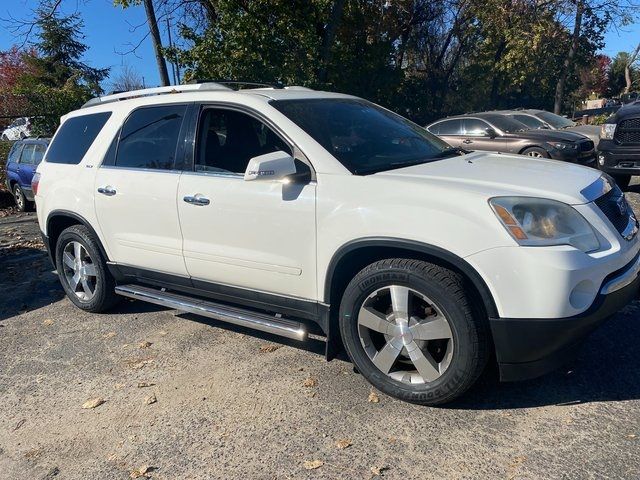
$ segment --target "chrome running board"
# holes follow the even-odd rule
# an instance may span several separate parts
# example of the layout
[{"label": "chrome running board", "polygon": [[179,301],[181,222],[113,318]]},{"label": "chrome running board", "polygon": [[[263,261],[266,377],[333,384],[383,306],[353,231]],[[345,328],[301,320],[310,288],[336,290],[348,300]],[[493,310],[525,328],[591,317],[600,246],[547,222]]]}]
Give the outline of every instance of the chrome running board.
[{"label": "chrome running board", "polygon": [[130,284],[115,287],[115,292],[120,295],[182,311],[195,314],[273,334],[301,341],[306,340],[307,336],[306,328],[302,323],[270,315],[216,303],[206,300],[198,299],[183,295],[138,285]]}]

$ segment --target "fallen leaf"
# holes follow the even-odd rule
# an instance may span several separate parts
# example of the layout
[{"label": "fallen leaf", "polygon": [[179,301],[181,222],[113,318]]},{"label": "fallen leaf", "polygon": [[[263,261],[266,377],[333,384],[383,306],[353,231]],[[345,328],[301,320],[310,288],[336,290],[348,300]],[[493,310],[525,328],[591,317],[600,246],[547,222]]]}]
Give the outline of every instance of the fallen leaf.
[{"label": "fallen leaf", "polygon": [[371,473],[375,476],[380,476],[383,472],[388,470],[390,468],[386,466],[374,466],[370,468]]},{"label": "fallen leaf", "polygon": [[148,406],[157,402],[157,398],[156,398],[155,394],[153,394],[146,398],[145,402]]},{"label": "fallen leaf", "polygon": [[155,383],[143,382],[139,382],[137,385],[138,388],[145,388],[153,386],[155,386]]},{"label": "fallen leaf", "polygon": [[110,332],[109,332],[103,335],[103,339],[104,338],[106,339],[115,337],[117,335],[116,332],[112,332],[114,331]]},{"label": "fallen leaf", "polygon": [[321,467],[324,463],[323,461],[319,460],[314,460],[312,461],[304,461],[303,467],[307,470],[313,470]]},{"label": "fallen leaf", "polygon": [[628,437],[626,438],[633,439],[634,439],[638,436],[635,434],[630,434],[626,436]]},{"label": "fallen leaf", "polygon": [[337,448],[341,449],[345,449],[352,445],[352,444],[351,440],[347,439],[339,439],[335,444]]},{"label": "fallen leaf", "polygon": [[152,344],[151,342],[147,341],[142,341],[144,342],[140,342],[137,344],[138,348],[142,349],[149,348]]},{"label": "fallen leaf", "polygon": [[153,359],[148,359],[144,360],[140,360],[136,362],[131,363],[130,366],[132,369],[137,370],[144,368],[145,366],[150,364],[153,363]]},{"label": "fallen leaf", "polygon": [[127,384],[121,383],[117,383],[114,385],[114,389],[117,390],[122,390],[126,385]]},{"label": "fallen leaf", "polygon": [[144,477],[148,478],[149,477],[149,473],[152,471],[152,467],[144,465],[133,470],[130,474],[130,478],[134,479]]},{"label": "fallen leaf", "polygon": [[314,387],[318,385],[318,380],[312,377],[307,377],[309,378],[305,379],[302,385],[304,386],[302,387]]},{"label": "fallen leaf", "polygon": [[269,345],[264,345],[259,348],[260,353],[270,353],[274,352],[280,348],[282,347],[282,345],[278,345],[273,344]]},{"label": "fallen leaf", "polygon": [[105,403],[105,400],[99,397],[95,397],[97,398],[90,399],[85,402],[82,406],[83,409],[93,409]]},{"label": "fallen leaf", "polygon": [[54,324],[54,321],[51,319],[46,319],[43,321],[43,325],[48,326],[50,326]]},{"label": "fallen leaf", "polygon": [[26,423],[26,419],[21,419],[16,425],[13,430],[13,431],[17,431],[19,429]]},{"label": "fallen leaf", "polygon": [[169,333],[163,330],[162,329],[159,333],[159,335],[164,336],[165,336]]},{"label": "fallen leaf", "polygon": [[379,403],[380,400],[378,394],[374,391],[372,389],[368,397],[368,402],[373,403]]}]

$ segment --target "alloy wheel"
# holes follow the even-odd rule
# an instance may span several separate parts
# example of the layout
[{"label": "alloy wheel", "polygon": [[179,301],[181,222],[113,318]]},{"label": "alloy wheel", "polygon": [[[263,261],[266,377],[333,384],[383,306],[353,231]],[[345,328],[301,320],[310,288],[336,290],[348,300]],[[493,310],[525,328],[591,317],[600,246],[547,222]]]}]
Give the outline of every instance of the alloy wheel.
[{"label": "alloy wheel", "polygon": [[14,190],[14,196],[16,204],[19,210],[23,211],[25,206],[25,198],[22,192],[18,186],[16,186]]},{"label": "alloy wheel", "polygon": [[86,302],[90,301],[94,296],[96,292],[97,272],[96,266],[86,248],[79,241],[71,241],[64,247],[62,260],[65,280],[70,288],[81,301]]},{"label": "alloy wheel", "polygon": [[445,315],[428,297],[413,289],[404,286],[392,285],[377,290],[370,294],[363,303],[358,314],[358,331],[361,344],[372,363],[382,372],[395,380],[409,384],[421,384],[435,381],[442,376],[451,363],[454,352],[454,341],[452,329]]},{"label": "alloy wheel", "polygon": [[536,151],[530,151],[525,154],[528,156],[529,156],[537,158],[543,158],[543,156],[540,152]]}]

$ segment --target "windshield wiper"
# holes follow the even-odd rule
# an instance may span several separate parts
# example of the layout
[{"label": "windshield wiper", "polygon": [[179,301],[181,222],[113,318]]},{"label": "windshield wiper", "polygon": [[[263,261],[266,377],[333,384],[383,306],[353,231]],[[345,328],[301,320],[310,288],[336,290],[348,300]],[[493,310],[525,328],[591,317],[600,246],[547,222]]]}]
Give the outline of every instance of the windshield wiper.
[{"label": "windshield wiper", "polygon": [[454,155],[461,155],[470,153],[472,152],[459,147],[450,147],[433,156],[418,160],[399,162],[395,162],[381,166],[366,168],[359,168],[354,170],[354,174],[359,175],[372,174],[384,171],[408,167],[427,163],[434,160],[443,158]]}]

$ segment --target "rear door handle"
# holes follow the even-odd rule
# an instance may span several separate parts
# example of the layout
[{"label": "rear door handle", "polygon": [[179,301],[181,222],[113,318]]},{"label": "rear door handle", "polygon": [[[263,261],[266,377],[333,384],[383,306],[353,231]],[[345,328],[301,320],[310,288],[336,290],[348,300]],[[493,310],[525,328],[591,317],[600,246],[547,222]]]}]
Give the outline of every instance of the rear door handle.
[{"label": "rear door handle", "polygon": [[205,206],[210,204],[210,200],[207,198],[197,195],[193,196],[187,196],[183,197],[183,201],[187,203],[199,206]]},{"label": "rear door handle", "polygon": [[116,190],[113,188],[108,186],[106,187],[100,187],[96,190],[100,193],[108,196],[112,196],[116,194]]}]

